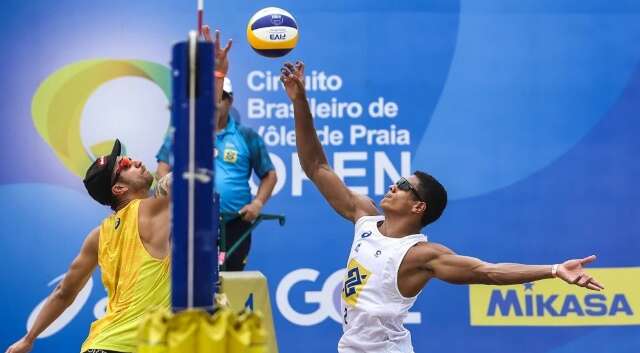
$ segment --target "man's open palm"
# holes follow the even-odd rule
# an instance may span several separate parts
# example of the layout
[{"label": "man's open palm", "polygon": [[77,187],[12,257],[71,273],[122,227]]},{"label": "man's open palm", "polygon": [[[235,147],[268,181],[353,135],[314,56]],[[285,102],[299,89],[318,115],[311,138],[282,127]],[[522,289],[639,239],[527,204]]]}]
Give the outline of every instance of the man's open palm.
[{"label": "man's open palm", "polygon": [[592,255],[582,259],[574,259],[566,261],[558,266],[557,276],[569,284],[573,284],[593,290],[599,291],[605,288],[602,285],[584,271],[584,266],[591,263],[596,259],[596,255]]}]

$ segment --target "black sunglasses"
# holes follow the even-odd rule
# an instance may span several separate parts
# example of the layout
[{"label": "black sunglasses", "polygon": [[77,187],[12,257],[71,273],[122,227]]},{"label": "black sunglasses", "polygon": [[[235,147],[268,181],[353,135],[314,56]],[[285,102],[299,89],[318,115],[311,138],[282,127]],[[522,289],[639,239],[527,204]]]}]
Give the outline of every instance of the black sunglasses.
[{"label": "black sunglasses", "polygon": [[406,179],[406,178],[402,177],[394,184],[396,185],[398,189],[405,191],[411,191],[416,197],[419,201],[424,202],[425,202],[419,194],[415,187]]}]

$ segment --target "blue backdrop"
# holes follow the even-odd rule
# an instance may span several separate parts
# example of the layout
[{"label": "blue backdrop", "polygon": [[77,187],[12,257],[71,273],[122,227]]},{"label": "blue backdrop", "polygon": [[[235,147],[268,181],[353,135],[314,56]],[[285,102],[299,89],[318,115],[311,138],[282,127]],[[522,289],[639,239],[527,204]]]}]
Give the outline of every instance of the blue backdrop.
[{"label": "blue backdrop", "polygon": [[[293,120],[284,91],[272,81],[284,60],[305,60],[316,124],[331,163],[349,186],[379,200],[390,182],[417,169],[425,169],[440,179],[449,191],[450,203],[441,220],[424,230],[431,241],[442,242],[456,251],[496,262],[556,263],[568,258],[598,254],[595,266],[631,274],[628,281],[603,294],[606,307],[601,315],[586,298],[565,311],[561,292],[533,292],[558,297],[557,313],[538,312],[526,326],[514,310],[504,313],[510,322],[497,325],[467,287],[431,282],[416,303],[408,323],[417,352],[525,352],[640,352],[640,292],[638,283],[640,211],[638,204],[640,103],[640,3],[633,1],[484,0],[386,1],[241,1],[205,1],[205,21],[234,39],[230,71],[239,118],[264,136],[280,178],[274,196],[263,211],[287,215],[286,227],[264,223],[255,233],[248,268],[263,271],[269,279],[277,334],[281,352],[334,352],[341,332],[336,304],[352,235],[352,225],[336,216],[301,172],[292,138]],[[5,265],[0,273],[2,312],[0,350],[23,335],[30,319],[76,254],[85,235],[109,212],[87,197],[78,172],[116,136],[124,142],[129,153],[155,168],[154,157],[169,122],[167,79],[171,44],[183,39],[196,24],[195,1],[2,1],[0,87],[6,102],[0,105],[1,128],[0,179],[1,254]],[[96,273],[70,310],[37,341],[35,352],[78,351],[92,321],[104,311],[105,292]],[[245,42],[246,23],[253,13],[266,6],[284,7],[296,17],[301,32],[298,47],[282,60],[259,57]],[[489,324],[472,324],[470,315],[478,306]],[[576,322],[559,325],[568,317]]]}]

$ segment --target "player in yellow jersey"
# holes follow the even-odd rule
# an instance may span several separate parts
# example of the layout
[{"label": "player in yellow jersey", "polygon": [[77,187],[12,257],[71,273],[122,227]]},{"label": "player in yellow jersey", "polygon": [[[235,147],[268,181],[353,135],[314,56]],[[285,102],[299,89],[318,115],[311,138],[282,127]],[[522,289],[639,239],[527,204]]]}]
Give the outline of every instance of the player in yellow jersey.
[{"label": "player in yellow jersey", "polygon": [[100,266],[103,283],[108,293],[108,301],[105,315],[92,324],[87,338],[80,352],[133,352],[135,348],[137,327],[145,312],[154,306],[170,307],[170,216],[170,197],[149,197],[149,190],[154,178],[141,162],[121,155],[121,144],[117,139],[111,154],[97,159],[87,171],[84,183],[90,195],[101,204],[110,206],[114,212],[104,219],[101,224],[88,234],[79,253],[72,263],[64,278],[50,295],[32,327],[26,335],[7,349],[7,353],[25,353],[32,349],[34,340],[70,305],[91,276],[96,266]]},{"label": "player in yellow jersey", "polygon": [[[107,313],[92,324],[87,338],[83,344],[80,352],[91,353],[134,352],[138,325],[145,312],[157,306],[170,307],[170,239],[170,198],[166,195],[171,186],[165,183],[170,177],[161,179],[159,183],[165,192],[154,198],[149,197],[149,190],[154,178],[141,162],[121,155],[120,142],[116,140],[111,154],[97,159],[87,171],[84,183],[90,195],[101,204],[110,206],[114,212],[88,234],[77,257],[73,261],[68,272],[49,297],[28,333],[7,349],[5,353],[26,353],[30,351],[37,336],[42,332],[71,305],[77,295],[91,276],[96,266],[100,266],[103,283],[108,292]],[[228,67],[227,54],[231,46],[230,40],[224,48],[220,48],[220,31],[215,32],[215,60],[216,70],[225,74]],[[223,79],[216,76],[216,101],[220,101],[223,88]]]}]

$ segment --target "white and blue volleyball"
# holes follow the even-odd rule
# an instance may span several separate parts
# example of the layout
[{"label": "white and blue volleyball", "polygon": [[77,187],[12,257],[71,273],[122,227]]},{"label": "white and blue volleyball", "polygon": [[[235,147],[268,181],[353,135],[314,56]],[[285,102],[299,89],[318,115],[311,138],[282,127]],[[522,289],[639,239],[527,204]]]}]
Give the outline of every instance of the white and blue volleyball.
[{"label": "white and blue volleyball", "polygon": [[267,57],[280,57],[285,55],[291,51],[296,45],[298,40],[298,27],[296,21],[290,13],[282,9],[275,7],[268,7],[259,11],[251,17],[247,26],[247,38],[250,45],[257,53]]}]

